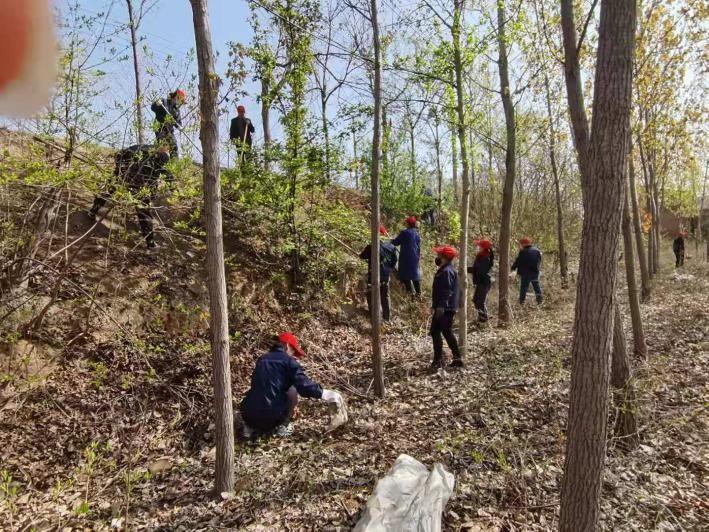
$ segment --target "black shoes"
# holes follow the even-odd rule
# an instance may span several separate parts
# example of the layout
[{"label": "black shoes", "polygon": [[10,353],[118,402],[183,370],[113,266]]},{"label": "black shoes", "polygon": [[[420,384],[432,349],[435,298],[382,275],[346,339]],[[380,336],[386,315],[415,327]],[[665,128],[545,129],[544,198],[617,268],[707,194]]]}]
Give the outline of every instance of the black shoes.
[{"label": "black shoes", "polygon": [[460,368],[464,367],[464,363],[462,359],[458,358],[456,359],[455,359],[451,362],[450,367],[455,368]]}]

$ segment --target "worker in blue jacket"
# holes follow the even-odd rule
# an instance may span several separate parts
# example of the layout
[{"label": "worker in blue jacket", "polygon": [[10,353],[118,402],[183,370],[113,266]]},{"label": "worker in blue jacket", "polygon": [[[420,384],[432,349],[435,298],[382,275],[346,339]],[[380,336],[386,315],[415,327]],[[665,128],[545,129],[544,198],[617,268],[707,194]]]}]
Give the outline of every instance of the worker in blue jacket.
[{"label": "worker in blue jacket", "polygon": [[408,293],[418,296],[421,296],[421,280],[420,259],[421,253],[420,249],[421,243],[421,239],[418,231],[416,227],[417,221],[414,216],[409,216],[406,220],[407,228],[401,231],[397,237],[390,242],[395,246],[400,247],[398,274],[398,278],[404,285]]},{"label": "worker in blue jacket", "polygon": [[[382,238],[380,242],[380,254],[379,258],[380,266],[380,295],[382,314],[382,319],[388,322],[391,318],[391,305],[389,288],[391,273],[396,269],[398,257],[398,253],[396,249],[387,238],[389,233],[382,224],[378,230]],[[368,264],[367,287],[367,299],[368,307],[371,311],[371,244],[367,244],[359,256],[361,260],[366,260]]]},{"label": "worker in blue jacket", "polygon": [[520,294],[519,299],[520,305],[524,304],[530,283],[534,290],[537,304],[541,304],[543,300],[541,286],[539,280],[540,270],[542,259],[542,252],[535,246],[534,246],[529,238],[525,237],[519,241],[520,246],[520,250],[511,268],[514,273],[515,269],[520,278]]},{"label": "worker in blue jacket", "polygon": [[492,280],[490,275],[494,262],[494,256],[492,248],[492,242],[486,239],[476,241],[477,250],[473,265],[468,267],[468,273],[472,273],[473,283],[475,286],[473,301],[478,314],[478,319],[480,323],[488,321],[488,313],[486,303],[487,296],[490,289]]},{"label": "worker in blue jacket", "polygon": [[432,305],[433,313],[430,330],[433,344],[434,356],[431,367],[434,372],[443,366],[443,337],[451,351],[453,359],[450,367],[463,367],[463,362],[456,337],[452,330],[454,318],[458,309],[459,294],[458,289],[458,276],[452,261],[457,257],[457,250],[451,246],[434,247],[438,269],[434,277],[432,289]]},{"label": "worker in blue jacket", "polygon": [[306,353],[300,348],[298,338],[290,332],[283,332],[278,336],[274,346],[257,360],[251,380],[251,386],[241,403],[240,408],[244,423],[243,434],[247,440],[262,434],[274,434],[280,437],[290,436],[293,431],[292,419],[297,405],[299,396],[316,399],[322,399],[342,407],[343,403],[342,397],[338,392],[324,389],[308,377],[297,359],[304,357]]}]

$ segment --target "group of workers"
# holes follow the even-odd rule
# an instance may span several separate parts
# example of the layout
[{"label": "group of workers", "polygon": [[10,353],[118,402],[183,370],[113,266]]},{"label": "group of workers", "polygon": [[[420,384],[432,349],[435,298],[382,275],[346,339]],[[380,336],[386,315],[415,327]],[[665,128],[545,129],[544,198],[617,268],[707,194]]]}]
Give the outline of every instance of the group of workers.
[{"label": "group of workers", "polygon": [[[155,116],[155,144],[134,145],[117,152],[114,157],[115,163],[112,181],[108,185],[107,190],[96,197],[88,213],[92,221],[96,219],[101,209],[116,191],[117,184],[120,180],[138,200],[136,209],[140,230],[149,251],[157,247],[154,232],[154,212],[152,205],[155,199],[160,178],[172,183],[173,177],[166,167],[170,160],[179,156],[179,147],[175,132],[182,128],[181,107],[186,103],[186,93],[178,88],[165,98],[156,101],[150,106]],[[231,120],[229,137],[237,149],[239,161],[243,163],[252,145],[252,136],[255,130],[253,124],[245,115],[245,107],[240,104],[237,108],[237,116]]]}]

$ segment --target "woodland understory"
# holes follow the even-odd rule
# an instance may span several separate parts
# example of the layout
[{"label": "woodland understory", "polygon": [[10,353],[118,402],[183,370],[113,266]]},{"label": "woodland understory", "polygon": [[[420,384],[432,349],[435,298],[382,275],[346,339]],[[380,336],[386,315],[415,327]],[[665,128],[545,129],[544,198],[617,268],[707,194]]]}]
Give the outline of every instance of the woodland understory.
[{"label": "woodland understory", "polygon": [[[561,290],[556,272],[543,278],[548,297],[542,308],[514,309],[514,320],[508,328],[470,326],[468,367],[432,376],[425,371],[430,360],[427,301],[413,303],[397,287],[394,298],[395,320],[383,330],[387,397],[376,401],[371,394],[369,324],[355,274],[339,287],[341,306],[323,300],[294,300],[289,308],[274,306],[273,287],[255,285],[268,271],[251,260],[251,266],[228,268],[232,338],[232,377],[235,401],[245,392],[253,363],[273,330],[288,327],[299,331],[309,354],[305,369],[325,386],[344,391],[352,421],[332,435],[322,436],[328,415],[323,405],[304,399],[293,438],[236,445],[236,490],[231,498],[216,503],[210,495],[214,465],[209,343],[206,334],[204,280],[199,244],[167,245],[158,256],[131,250],[138,236],[107,232],[94,236],[81,252],[41,330],[2,355],[3,379],[0,412],[0,460],[5,501],[1,518],[4,530],[107,530],[114,526],[151,530],[346,530],[354,524],[376,482],[402,452],[430,465],[441,461],[455,476],[455,492],[444,514],[444,530],[551,530],[557,527],[567,409],[574,289]],[[642,305],[649,355],[647,362],[633,360],[641,445],[629,453],[610,438],[602,497],[602,530],[700,530],[706,523],[707,424],[708,302],[707,264],[690,261],[683,275],[672,274],[666,257],[649,302]],[[258,256],[255,235],[245,241],[237,221],[227,216],[227,244],[232,259]],[[27,289],[39,298],[24,311],[29,316],[47,299],[41,284]],[[77,229],[85,214],[76,211]],[[78,287],[90,287],[91,299]]]}]

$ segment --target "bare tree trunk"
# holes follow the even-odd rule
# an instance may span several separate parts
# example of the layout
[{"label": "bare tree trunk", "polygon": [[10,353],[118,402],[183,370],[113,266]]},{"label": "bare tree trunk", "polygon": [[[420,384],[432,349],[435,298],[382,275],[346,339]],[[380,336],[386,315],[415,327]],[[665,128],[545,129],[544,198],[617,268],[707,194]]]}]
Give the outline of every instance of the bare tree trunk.
[{"label": "bare tree trunk", "polygon": [[411,183],[415,186],[417,178],[416,158],[415,151],[415,139],[414,128],[413,123],[410,123],[409,126],[410,155],[411,175],[412,176]]},{"label": "bare tree trunk", "polygon": [[499,55],[498,64],[501,93],[506,125],[506,172],[503,190],[499,239],[498,243],[499,257],[499,270],[498,323],[503,326],[509,322],[511,312],[509,298],[510,245],[511,229],[511,220],[515,177],[516,179],[516,134],[515,111],[510,89],[507,52],[505,29],[506,20],[504,0],[500,0],[497,5],[497,22]]},{"label": "bare tree trunk", "polygon": [[434,132],[434,144],[436,157],[437,187],[437,219],[440,220],[442,215],[442,192],[443,174],[441,162],[441,150],[440,127],[440,119],[437,111],[434,115],[434,123],[435,127]]},{"label": "bare tree trunk", "polygon": [[132,51],[136,94],[136,123],[138,143],[142,145],[144,142],[142,99],[142,88],[140,72],[140,66],[138,50],[137,28],[138,24],[133,11],[133,0],[126,0],[129,18]]},{"label": "bare tree trunk", "polygon": [[548,116],[550,125],[549,130],[550,139],[549,146],[549,153],[550,161],[554,183],[557,218],[557,235],[560,272],[562,288],[567,288],[568,284],[568,262],[567,253],[565,247],[562,205],[558,169],[556,161],[556,132],[554,126],[554,119],[552,111],[551,98],[548,76],[545,73],[544,78]]},{"label": "bare tree trunk", "polygon": [[327,183],[331,183],[331,164],[330,143],[329,124],[327,116],[327,103],[326,94],[324,91],[321,95],[321,105],[322,123],[325,146],[325,175]]},{"label": "bare tree trunk", "polygon": [[458,155],[456,135],[455,126],[451,130],[451,143],[452,165],[452,181],[454,197],[454,201],[457,205],[460,197],[459,192],[458,165]]},{"label": "bare tree trunk", "polygon": [[[628,202],[627,193],[623,206],[623,218],[622,227],[624,247],[624,258],[625,262],[628,291],[629,304],[632,322],[632,326],[634,342],[634,356],[645,359],[647,355],[647,348],[645,340],[639,302],[635,271],[633,241],[630,212]],[[625,190],[629,192],[629,186]],[[632,158],[631,153],[628,158]]]},{"label": "bare tree trunk", "polygon": [[381,135],[380,131],[382,120],[381,55],[381,47],[379,31],[377,0],[370,0],[371,20],[373,36],[374,58],[374,81],[373,85],[374,97],[374,118],[372,148],[371,190],[372,201],[371,212],[371,309],[372,345],[372,357],[374,392],[377,397],[383,398],[385,393],[381,339],[381,308],[380,285],[380,241],[379,237],[380,213],[380,183]]},{"label": "bare tree trunk", "polygon": [[[706,161],[702,187],[702,192],[697,220],[697,228],[695,238],[695,246],[696,262],[700,263],[700,249],[703,239],[702,216],[704,211],[706,190],[707,172],[709,169],[709,161]],[[709,260],[709,255],[707,255],[706,260]]]},{"label": "bare tree trunk", "polygon": [[638,442],[636,411],[637,407],[635,390],[633,384],[622,319],[618,303],[614,309],[613,348],[611,368],[611,385],[613,389],[613,402],[615,411],[614,434],[620,441],[620,445],[626,449],[631,449],[637,446]]},{"label": "bare tree trunk", "polygon": [[467,298],[469,281],[467,271],[467,254],[469,227],[470,179],[470,161],[468,155],[466,133],[466,119],[463,86],[463,64],[461,46],[461,34],[462,20],[465,0],[454,0],[454,8],[452,32],[454,55],[454,68],[457,103],[457,120],[458,138],[460,145],[462,165],[462,195],[460,208],[461,220],[459,271],[458,275],[460,296],[459,301],[459,344],[461,356],[464,361],[467,357]]},{"label": "bare tree trunk", "polygon": [[354,130],[352,132],[353,151],[354,159],[355,186],[354,188],[358,190],[360,186],[359,179],[360,162],[358,157],[357,148],[357,143],[356,134]]},{"label": "bare tree trunk", "polygon": [[635,170],[632,150],[629,156],[629,187],[628,192],[631,202],[633,227],[635,235],[635,241],[637,249],[638,261],[640,267],[641,277],[641,300],[644,302],[648,300],[651,292],[649,271],[645,249],[639,210],[636,187]]},{"label": "bare tree trunk", "polygon": [[223,242],[220,179],[218,113],[217,99],[219,79],[215,70],[208,10],[208,0],[190,0],[192,6],[199,76],[200,108],[201,115],[200,134],[203,156],[203,170],[205,218],[207,237],[207,256],[208,288],[210,303],[210,327],[213,362],[213,377],[215,408],[215,439],[216,443],[215,486],[216,495],[234,490],[234,441],[228,322],[228,314]]},{"label": "bare tree trunk", "polygon": [[266,171],[270,171],[270,160],[271,156],[270,152],[272,144],[272,140],[270,124],[270,108],[271,104],[270,97],[270,85],[266,75],[261,78],[261,114],[264,142],[264,163]]},{"label": "bare tree trunk", "polygon": [[609,361],[611,357],[616,296],[615,291],[624,184],[626,179],[632,93],[632,73],[636,16],[634,0],[602,0],[599,29],[592,125],[593,137],[589,137],[581,84],[577,41],[572,0],[561,0],[562,28],[566,61],[565,71],[570,111],[581,172],[584,212],[581,255],[576,300],[566,452],[559,527],[562,532],[591,532],[598,529],[600,508],[601,483],[606,447],[606,431],[608,411]]}]

